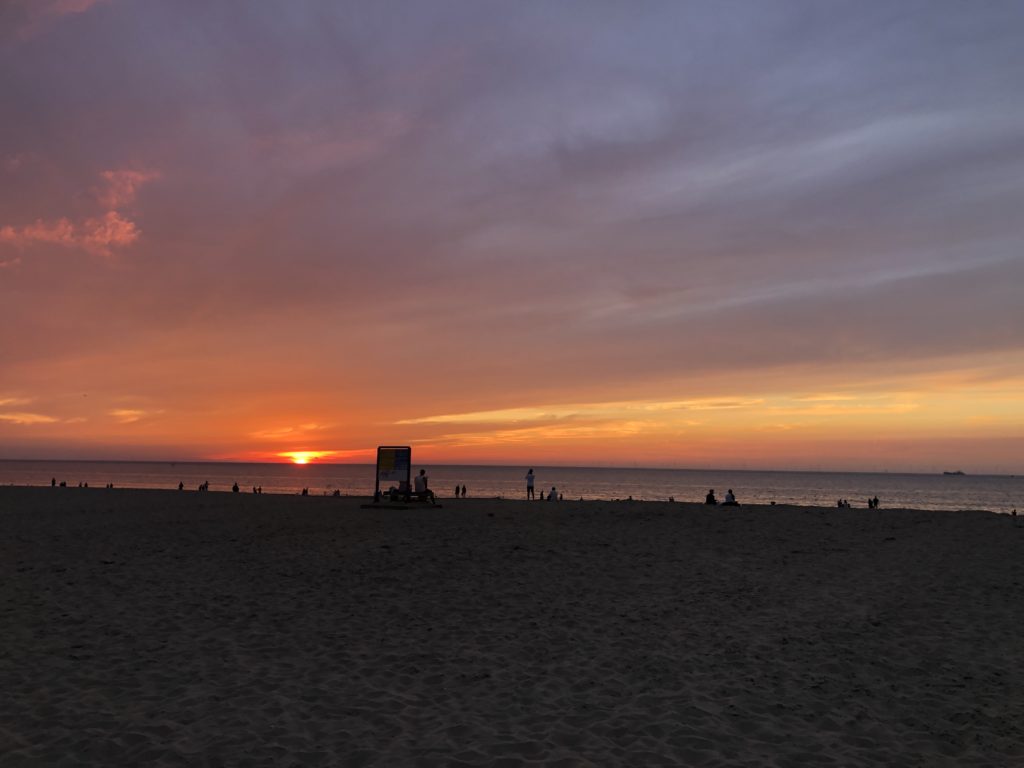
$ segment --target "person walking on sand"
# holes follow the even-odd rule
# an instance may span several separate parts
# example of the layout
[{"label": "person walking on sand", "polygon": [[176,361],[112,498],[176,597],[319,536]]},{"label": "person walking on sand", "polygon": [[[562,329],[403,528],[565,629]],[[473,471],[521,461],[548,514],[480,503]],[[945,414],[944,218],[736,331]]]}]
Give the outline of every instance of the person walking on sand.
[{"label": "person walking on sand", "polygon": [[526,474],[526,492],[528,500],[535,499],[534,490],[534,471],[531,467]]}]

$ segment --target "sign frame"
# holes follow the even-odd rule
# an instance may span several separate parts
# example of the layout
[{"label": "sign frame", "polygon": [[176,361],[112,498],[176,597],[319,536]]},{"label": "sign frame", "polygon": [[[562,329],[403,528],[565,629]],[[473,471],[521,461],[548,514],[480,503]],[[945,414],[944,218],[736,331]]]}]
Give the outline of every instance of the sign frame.
[{"label": "sign frame", "polygon": [[406,496],[411,493],[412,466],[411,455],[411,446],[378,446],[376,466],[374,500],[379,500],[381,492],[381,482],[383,478],[387,482],[398,482],[399,492]]}]

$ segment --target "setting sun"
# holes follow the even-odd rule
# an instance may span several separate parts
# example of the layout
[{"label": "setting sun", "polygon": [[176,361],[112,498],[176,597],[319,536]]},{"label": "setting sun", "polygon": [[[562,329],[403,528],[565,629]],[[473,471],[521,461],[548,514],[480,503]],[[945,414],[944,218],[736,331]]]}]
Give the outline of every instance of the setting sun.
[{"label": "setting sun", "polygon": [[294,451],[290,452],[283,452],[277,455],[281,457],[289,459],[292,463],[302,465],[310,463],[310,462],[330,455],[330,452],[316,451]]}]

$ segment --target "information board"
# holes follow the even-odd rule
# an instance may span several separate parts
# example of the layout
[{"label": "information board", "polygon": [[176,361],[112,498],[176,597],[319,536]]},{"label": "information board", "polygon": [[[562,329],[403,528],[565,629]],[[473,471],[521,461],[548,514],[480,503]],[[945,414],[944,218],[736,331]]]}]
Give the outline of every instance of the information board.
[{"label": "information board", "polygon": [[410,487],[411,473],[411,446],[378,446],[377,453],[375,499],[383,486],[396,485],[402,492],[408,492]]}]

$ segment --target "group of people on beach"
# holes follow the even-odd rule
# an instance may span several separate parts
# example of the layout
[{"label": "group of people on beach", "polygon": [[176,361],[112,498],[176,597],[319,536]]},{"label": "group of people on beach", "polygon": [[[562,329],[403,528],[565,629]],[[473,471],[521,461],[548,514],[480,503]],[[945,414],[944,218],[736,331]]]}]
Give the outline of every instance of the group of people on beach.
[{"label": "group of people on beach", "polygon": [[[67,481],[62,481],[58,482],[55,477],[51,479],[51,487],[59,487],[63,488],[67,487]],[[89,485],[87,481],[79,481],[77,488],[89,488]],[[114,483],[108,483],[103,487],[106,489],[114,489]]]},{"label": "group of people on beach", "polygon": [[[879,509],[879,500],[877,496],[867,499],[867,507],[870,509]],[[840,498],[837,502],[837,508],[852,508],[852,504],[848,499]]]},{"label": "group of people on beach", "polygon": [[[736,498],[732,489],[729,488],[721,504],[723,506],[740,506],[740,505]],[[710,489],[705,498],[705,505],[717,505],[719,503],[715,495],[714,489]]]},{"label": "group of people on beach", "polygon": [[[527,500],[532,500],[537,498],[535,495],[535,478],[534,471],[531,467],[525,476],[526,484],[526,496]],[[542,489],[540,492],[540,500],[558,501],[563,498],[558,492],[556,487],[552,485],[550,493],[546,495]]]},{"label": "group of people on beach", "polygon": [[[553,485],[548,493],[536,490],[534,469],[530,468],[525,475],[527,500],[560,501],[564,498]],[[434,492],[429,487],[429,478],[425,469],[420,469],[419,473],[414,479],[414,487],[412,495],[419,500],[435,503],[436,499]],[[731,487],[721,502],[717,499],[714,489],[709,489],[704,501],[705,505],[740,506]],[[456,484],[454,488],[454,498],[467,498],[467,488],[465,484]],[[391,487],[386,493],[393,500],[397,500],[404,495],[409,496],[408,492]],[[866,500],[867,509],[879,509],[880,499],[876,495]],[[841,497],[836,503],[837,508],[852,508],[851,501]],[[208,480],[197,486],[197,491],[208,491],[210,484]],[[51,481],[51,486],[67,487],[66,481],[58,482],[54,477]],[[262,494],[262,486],[252,486],[253,494]],[[241,490],[236,481],[231,488],[232,492],[237,493]],[[300,495],[305,496],[309,495],[309,488],[303,488]],[[184,490],[184,482],[179,482],[178,491]],[[89,488],[87,483],[79,483],[79,487]],[[114,488],[113,483],[107,483],[106,488]],[[675,502],[675,497],[669,497],[669,502]],[[340,496],[340,491],[336,490],[333,495]]]}]

